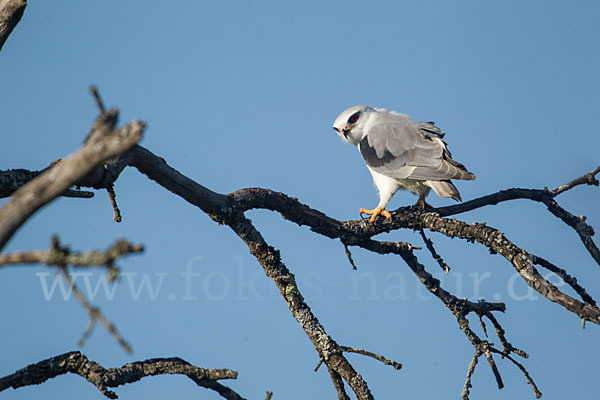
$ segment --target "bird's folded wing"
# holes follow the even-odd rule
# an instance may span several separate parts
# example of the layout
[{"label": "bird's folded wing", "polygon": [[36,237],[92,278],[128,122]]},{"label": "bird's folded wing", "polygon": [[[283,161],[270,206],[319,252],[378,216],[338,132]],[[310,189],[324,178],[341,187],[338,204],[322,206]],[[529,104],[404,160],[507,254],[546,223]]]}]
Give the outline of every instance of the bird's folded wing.
[{"label": "bird's folded wing", "polygon": [[374,170],[384,175],[397,179],[442,180],[453,179],[475,179],[474,175],[470,174],[461,164],[454,162],[450,158],[443,141],[430,132],[424,131],[412,120],[401,120],[397,122],[388,122],[372,125],[368,130],[366,135],[359,144],[359,149],[366,164]]}]

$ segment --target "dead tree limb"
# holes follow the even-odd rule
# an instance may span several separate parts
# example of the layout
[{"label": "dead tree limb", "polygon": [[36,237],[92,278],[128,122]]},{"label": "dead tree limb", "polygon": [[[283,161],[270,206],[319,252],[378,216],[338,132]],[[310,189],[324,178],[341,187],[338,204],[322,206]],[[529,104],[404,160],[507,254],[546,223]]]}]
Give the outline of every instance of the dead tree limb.
[{"label": "dead tree limb", "polygon": [[107,159],[115,157],[127,151],[141,139],[145,126],[143,122],[136,121],[119,129],[114,130],[118,114],[117,110],[110,110],[98,117],[86,142],[80,150],[57,163],[51,168],[36,177],[16,191],[0,210],[0,250],[5,246],[9,239],[23,223],[40,208],[62,194],[73,185],[79,181]]},{"label": "dead tree limb", "polygon": [[89,322],[77,345],[82,346],[92,333],[97,321],[101,323],[116,341],[126,352],[131,353],[131,346],[118,332],[114,324],[107,320],[99,308],[92,306],[74,282],[68,270],[68,266],[87,267],[102,267],[108,269],[108,280],[113,283],[120,273],[114,264],[117,259],[128,254],[143,252],[143,248],[140,244],[134,245],[125,240],[119,240],[105,251],[90,251],[79,253],[73,252],[67,247],[60,245],[58,237],[53,235],[50,250],[45,250],[0,254],[0,266],[20,264],[37,264],[42,263],[52,267],[56,266],[77,298],[89,315]]},{"label": "dead tree limb", "polygon": [[[144,251],[143,245],[138,244],[134,244],[122,239],[117,241],[105,251],[92,250],[83,252],[72,252],[68,248],[52,246],[47,250],[22,251],[18,252],[0,254],[0,267],[9,265],[20,264],[44,264],[52,266],[61,265],[67,265],[79,267],[111,267],[117,259],[128,254],[139,253]],[[53,242],[58,239],[53,239]]]},{"label": "dead tree limb", "polygon": [[336,343],[326,332],[324,327],[318,320],[304,300],[296,284],[294,276],[282,262],[279,251],[268,245],[260,233],[247,218],[240,214],[234,218],[228,219],[226,223],[247,245],[251,253],[262,266],[265,272],[275,283],[293,315],[310,339],[328,369],[333,371],[346,381],[353,390],[358,399],[374,399],[366,383],[343,355],[343,348]]},{"label": "dead tree limb", "polygon": [[56,356],[28,366],[0,379],[0,392],[11,387],[15,389],[20,387],[41,384],[47,380],[64,374],[71,373],[79,375],[97,387],[104,396],[111,399],[118,398],[117,394],[108,389],[131,383],[136,382],[147,376],[174,374],[187,376],[199,386],[217,391],[223,398],[231,400],[244,400],[241,396],[229,388],[220,384],[218,380],[237,378],[237,372],[227,369],[206,369],[195,366],[179,358],[159,358],[130,363],[118,368],[105,368],[96,362],[88,360],[86,356],[77,351]]},{"label": "dead tree limb", "polygon": [[595,233],[593,228],[587,224],[585,216],[576,216],[567,211],[556,202],[555,197],[579,185],[584,184],[595,186],[599,185],[596,175],[600,172],[600,165],[592,171],[552,190],[545,189],[529,189],[515,188],[501,191],[469,201],[455,205],[438,208],[434,211],[441,217],[454,215],[490,205],[495,205],[501,202],[518,199],[527,199],[545,204],[548,210],[554,215],[576,231],[587,250],[599,266],[600,264],[600,251],[592,238]]},{"label": "dead tree limb", "polygon": [[99,308],[92,306],[82,292],[80,291],[71,277],[66,266],[62,265],[58,267],[64,278],[78,300],[89,314],[89,321],[88,326],[82,335],[78,342],[78,346],[83,346],[91,334],[97,322],[100,322],[107,330],[116,342],[122,347],[125,352],[129,353],[133,352],[131,346],[118,332],[114,324],[106,319]]},{"label": "dead tree limb", "polygon": [[[10,197],[14,192],[37,176],[45,170],[39,171],[31,171],[23,169],[11,169],[0,171],[0,198]],[[60,195],[64,197],[83,198],[91,198],[94,196],[94,192],[68,189]]]},{"label": "dead tree limb", "polygon": [[[562,275],[581,296],[583,301],[577,300],[564,293],[541,276],[534,265],[550,266],[510,241],[504,233],[483,223],[470,224],[446,217],[504,201],[522,198],[544,203],[550,211],[577,232],[594,260],[599,261],[597,247],[591,238],[594,232],[583,217],[574,216],[556,203],[554,197],[581,184],[596,185],[600,168],[555,189],[513,189],[502,191],[454,206],[427,211],[410,207],[400,208],[393,213],[391,218],[371,223],[365,220],[339,221],[301,203],[295,198],[266,189],[256,188],[242,189],[227,195],[216,193],[192,180],[168,165],[165,160],[139,145],[134,145],[128,152],[119,151],[100,168],[96,166],[61,188],[53,198],[75,183],[80,186],[109,189],[126,166],[132,166],[160,185],[199,208],[217,222],[228,225],[246,244],[269,277],[274,281],[292,314],[312,342],[321,360],[327,367],[339,399],[348,399],[343,382],[350,386],[358,399],[373,399],[367,384],[342,354],[348,347],[338,345],[327,333],[302,296],[295,282],[294,276],[284,264],[278,251],[266,243],[261,234],[245,216],[245,212],[254,209],[266,209],[278,212],[287,220],[308,227],[316,233],[340,241],[346,246],[354,246],[378,253],[399,255],[431,293],[443,302],[456,318],[460,328],[475,348],[476,355],[470,366],[463,396],[468,396],[468,387],[479,356],[485,356],[501,389],[503,382],[492,354],[499,354],[513,362],[531,381],[526,369],[511,357],[512,352],[526,358],[526,353],[507,342],[504,331],[492,313],[505,310],[504,303],[474,302],[458,298],[442,288],[439,281],[433,277],[417,259],[410,244],[398,242],[381,242],[371,238],[377,234],[399,229],[419,231],[424,229],[478,243],[506,258],[528,284],[548,299],[562,306],[583,319],[600,325],[600,309],[575,286],[576,279],[566,274]],[[491,321],[503,346],[502,350],[495,348],[491,342],[482,339],[471,329],[467,316],[470,312],[476,314],[485,328],[484,316]],[[99,142],[104,131],[111,132],[117,120],[108,110],[96,122],[83,148]],[[10,237],[18,225],[4,236]],[[540,393],[532,383],[536,396]],[[0,216],[1,221],[5,210],[1,209]]]}]

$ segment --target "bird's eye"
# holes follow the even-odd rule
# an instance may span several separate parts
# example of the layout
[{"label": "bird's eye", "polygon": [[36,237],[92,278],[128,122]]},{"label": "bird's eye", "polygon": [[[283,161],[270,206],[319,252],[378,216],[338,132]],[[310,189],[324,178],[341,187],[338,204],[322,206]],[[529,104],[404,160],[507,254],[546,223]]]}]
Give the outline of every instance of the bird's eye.
[{"label": "bird's eye", "polygon": [[357,112],[355,113],[349,117],[348,122],[353,124],[357,122],[359,118],[360,114],[360,112]]}]

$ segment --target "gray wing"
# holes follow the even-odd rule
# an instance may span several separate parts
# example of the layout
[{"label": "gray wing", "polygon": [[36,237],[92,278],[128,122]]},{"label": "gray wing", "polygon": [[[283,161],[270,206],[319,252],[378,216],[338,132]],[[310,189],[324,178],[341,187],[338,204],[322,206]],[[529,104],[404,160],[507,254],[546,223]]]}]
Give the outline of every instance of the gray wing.
[{"label": "gray wing", "polygon": [[442,139],[444,133],[432,123],[415,122],[408,118],[391,122],[385,122],[371,126],[366,135],[359,143],[359,149],[367,165],[374,170],[384,175],[398,179],[438,180],[459,179],[471,180],[476,178],[463,165],[451,159],[451,155]]}]

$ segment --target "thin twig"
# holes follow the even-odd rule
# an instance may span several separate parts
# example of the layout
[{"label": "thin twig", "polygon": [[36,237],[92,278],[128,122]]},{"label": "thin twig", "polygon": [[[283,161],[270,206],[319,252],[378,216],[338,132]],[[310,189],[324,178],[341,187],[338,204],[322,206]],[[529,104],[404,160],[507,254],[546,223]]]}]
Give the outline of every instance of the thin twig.
[{"label": "thin twig", "polygon": [[357,268],[355,264],[350,251],[347,244],[343,242],[342,242],[344,246],[345,252],[346,255],[351,265],[353,270],[357,270]]},{"label": "thin twig", "polygon": [[323,358],[320,358],[319,361],[315,367],[314,370],[316,372],[318,371],[320,367],[323,363]]},{"label": "thin twig", "polygon": [[91,333],[91,331],[95,325],[95,321],[99,321],[104,326],[114,339],[127,353],[131,353],[132,349],[130,344],[124,340],[117,330],[113,323],[108,321],[97,307],[91,306],[85,297],[76,286],[69,273],[66,266],[58,266],[68,284],[79,301],[89,314],[90,321],[87,327],[79,341],[80,346],[82,346]]},{"label": "thin twig", "polygon": [[568,190],[569,190],[578,185],[585,184],[590,185],[599,186],[600,182],[595,177],[600,171],[600,164],[596,169],[582,176],[577,178],[566,184],[564,184],[554,189],[549,191],[552,195],[554,197]]},{"label": "thin twig", "polygon": [[116,200],[116,196],[113,185],[111,185],[106,189],[114,212],[113,220],[117,222],[121,222],[122,218],[120,210],[118,207]]},{"label": "thin twig", "polygon": [[480,326],[481,326],[486,338],[488,337],[488,335],[486,325],[483,319],[482,314],[477,314],[478,317],[480,322]]},{"label": "thin twig", "polygon": [[498,389],[503,389],[504,385],[502,378],[495,362],[491,353],[491,351],[490,347],[486,346],[484,346],[486,347],[482,350],[491,368],[497,383],[498,387]]},{"label": "thin twig", "polygon": [[466,379],[463,390],[461,396],[463,400],[469,400],[470,389],[472,386],[471,382],[473,374],[477,365],[479,357],[483,354],[479,348],[476,348],[475,353],[468,367]]},{"label": "thin twig", "polygon": [[438,264],[447,275],[450,270],[450,268],[445,262],[435,249],[433,243],[425,234],[424,230],[421,228],[419,231],[424,242],[427,248],[430,252],[432,256]]},{"label": "thin twig", "polygon": [[344,352],[350,352],[359,354],[367,356],[375,359],[385,364],[393,367],[394,369],[399,370],[402,368],[402,364],[398,362],[388,359],[383,356],[366,350],[360,349],[344,346],[340,346]]},{"label": "thin twig", "polygon": [[92,95],[101,114],[104,114],[106,111],[102,100],[96,86],[95,85],[91,85],[89,89],[89,90]]},{"label": "thin twig", "polygon": [[530,384],[536,398],[541,398],[542,394],[528,372],[524,366],[508,354],[506,354],[494,348],[488,349],[492,352],[499,354],[508,359],[516,366],[519,368],[524,375],[528,384]]},{"label": "thin twig", "polygon": [[513,346],[506,338],[504,330],[498,321],[492,313],[488,312],[484,313],[484,314],[492,323],[495,329],[496,334],[500,341],[503,346],[503,353],[507,354],[514,353],[524,358],[528,358],[530,356],[526,352]]}]

